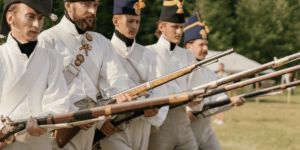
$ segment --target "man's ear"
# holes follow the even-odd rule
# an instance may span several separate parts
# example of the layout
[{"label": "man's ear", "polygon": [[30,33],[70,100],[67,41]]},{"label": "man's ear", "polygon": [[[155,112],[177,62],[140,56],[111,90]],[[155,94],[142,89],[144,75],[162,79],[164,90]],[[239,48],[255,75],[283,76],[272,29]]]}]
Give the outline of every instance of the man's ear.
[{"label": "man's ear", "polygon": [[163,35],[165,28],[163,22],[162,24],[161,22],[158,26],[159,29],[162,33]]},{"label": "man's ear", "polygon": [[114,15],[112,20],[115,27],[116,28],[120,27],[119,26],[119,23],[120,17],[116,15]]},{"label": "man's ear", "polygon": [[191,43],[187,43],[186,45],[186,49],[190,49],[191,45]]},{"label": "man's ear", "polygon": [[10,28],[11,28],[11,27],[13,24],[15,18],[14,17],[14,12],[7,12],[6,17],[7,22]]},{"label": "man's ear", "polygon": [[71,2],[67,1],[66,3],[65,1],[65,8],[68,12],[72,11],[71,6]]}]

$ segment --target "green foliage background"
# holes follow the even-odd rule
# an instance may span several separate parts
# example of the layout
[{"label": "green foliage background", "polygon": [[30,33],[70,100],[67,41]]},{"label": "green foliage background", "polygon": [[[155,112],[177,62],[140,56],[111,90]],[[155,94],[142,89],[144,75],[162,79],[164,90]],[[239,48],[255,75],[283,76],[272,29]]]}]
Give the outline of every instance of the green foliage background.
[{"label": "green foliage background", "polygon": [[[300,30],[300,8],[300,0],[184,0],[184,8],[186,17],[190,16],[196,12],[200,12],[202,19],[206,21],[206,25],[211,29],[209,44],[209,49],[221,51],[234,47],[238,53],[243,55],[260,63],[265,63],[271,61],[275,55],[278,58],[298,52],[300,45],[300,34],[298,33]],[[139,32],[136,39],[138,43],[145,45],[153,44],[158,40],[154,35],[156,28],[156,23],[159,18],[163,1],[164,0],[144,0],[147,6],[143,11],[142,20]],[[112,22],[113,0],[101,0],[98,10],[97,17],[98,18],[96,31],[102,34],[108,38],[111,38],[114,28]],[[64,0],[54,0],[54,10],[61,20],[64,10]],[[43,29],[46,29],[58,23],[59,22],[52,22],[46,18]],[[4,0],[0,0],[0,5],[3,6]],[[288,65],[289,66],[298,64],[295,62]],[[1,39],[0,43],[5,42],[5,39]],[[0,10],[2,17],[2,6]]]}]

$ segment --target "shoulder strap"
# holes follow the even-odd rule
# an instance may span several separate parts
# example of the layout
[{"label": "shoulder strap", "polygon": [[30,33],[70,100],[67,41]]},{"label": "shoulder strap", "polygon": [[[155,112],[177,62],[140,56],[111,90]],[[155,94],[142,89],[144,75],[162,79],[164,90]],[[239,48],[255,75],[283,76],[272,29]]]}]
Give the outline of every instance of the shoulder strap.
[{"label": "shoulder strap", "polygon": [[133,50],[131,57],[129,58],[125,55],[124,54],[117,46],[113,45],[123,66],[129,77],[133,80],[136,85],[139,85],[146,82],[147,81],[143,79],[142,76],[137,69],[137,67],[141,59],[145,49],[144,48],[144,47],[138,44],[136,44],[134,49]]},{"label": "shoulder strap", "polygon": [[79,51],[78,41],[76,40],[74,36],[70,35],[60,31],[65,28],[60,24],[58,24],[58,25],[50,29],[52,34],[53,34],[58,37],[67,48],[71,51],[74,56],[74,58],[67,67],[64,71],[64,76],[66,80],[67,84],[68,84],[79,74],[80,68],[81,65],[84,68],[88,75],[91,79],[96,87],[98,86],[98,82],[100,70],[99,71],[96,65],[90,58],[91,57],[86,56],[84,61],[78,68],[75,64],[75,62],[76,56]]},{"label": "shoulder strap", "polygon": [[2,115],[6,116],[10,115],[13,111],[19,104],[27,94],[34,84],[36,80],[40,74],[46,61],[48,53],[46,49],[36,49],[32,59],[25,72],[9,93],[5,94],[3,99],[6,99],[0,103],[0,109],[3,113]]}]

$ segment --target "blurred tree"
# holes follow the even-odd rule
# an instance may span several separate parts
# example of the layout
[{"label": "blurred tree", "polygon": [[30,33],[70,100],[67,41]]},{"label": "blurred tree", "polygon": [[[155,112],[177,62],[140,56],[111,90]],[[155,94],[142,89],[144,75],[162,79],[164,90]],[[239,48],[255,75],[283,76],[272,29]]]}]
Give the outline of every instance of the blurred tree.
[{"label": "blurred tree", "polygon": [[196,0],[196,7],[195,12],[199,12],[203,21],[205,21],[211,32],[209,35],[209,49],[216,50],[225,50],[233,47],[235,44],[234,36],[235,36],[236,15],[235,12],[237,1],[235,0]]},{"label": "blurred tree", "polygon": [[275,55],[279,58],[289,55],[298,51],[299,45],[297,41],[299,40],[299,35],[295,31],[299,30],[300,25],[296,19],[299,19],[299,1],[282,0],[262,1],[254,0],[250,1],[246,0],[242,0],[237,8],[238,8],[236,12],[238,17],[237,16],[236,30],[235,45],[237,52],[246,56],[261,63],[265,63],[271,61]]}]

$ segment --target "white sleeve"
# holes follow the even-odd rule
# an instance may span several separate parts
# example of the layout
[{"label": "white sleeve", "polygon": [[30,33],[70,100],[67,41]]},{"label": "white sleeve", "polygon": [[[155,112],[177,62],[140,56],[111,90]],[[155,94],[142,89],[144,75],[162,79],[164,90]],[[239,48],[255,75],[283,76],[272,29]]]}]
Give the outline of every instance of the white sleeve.
[{"label": "white sleeve", "polygon": [[[160,107],[158,114],[152,117],[147,117],[147,118],[143,116],[142,118],[147,121],[154,126],[160,127],[166,118],[169,108],[169,106],[165,106],[161,108]],[[153,57],[149,59],[152,60],[148,67],[149,69],[147,76],[147,81],[150,81],[155,79],[161,76],[162,75],[158,67],[157,61],[156,59],[159,59],[157,55],[155,60],[155,56],[151,56]],[[162,85],[153,89],[153,91],[149,97],[149,98],[163,96],[169,95],[168,94],[166,85]]]},{"label": "white sleeve", "polygon": [[100,75],[104,78],[104,81],[101,78],[100,84],[104,82],[105,82],[108,84],[109,88],[106,89],[106,91],[109,97],[110,96],[119,93],[130,88],[129,83],[131,82],[130,81],[127,74],[124,69],[115,51],[113,46],[109,40],[105,38],[103,42],[106,46],[103,59],[104,58],[102,67],[100,71]]},{"label": "white sleeve", "polygon": [[[3,69],[0,69],[0,102],[1,104],[1,99],[3,90],[4,78],[4,74]],[[0,62],[0,68],[3,68],[3,65],[1,59]]]},{"label": "white sleeve", "polygon": [[70,101],[68,89],[67,85],[62,72],[62,67],[60,59],[58,55],[55,51],[51,50],[48,50],[49,54],[50,64],[51,62],[50,70],[48,74],[47,81],[47,88],[44,93],[43,95],[42,104],[42,110],[43,114],[41,115],[47,115],[50,113],[52,114],[65,113],[69,111]]}]

